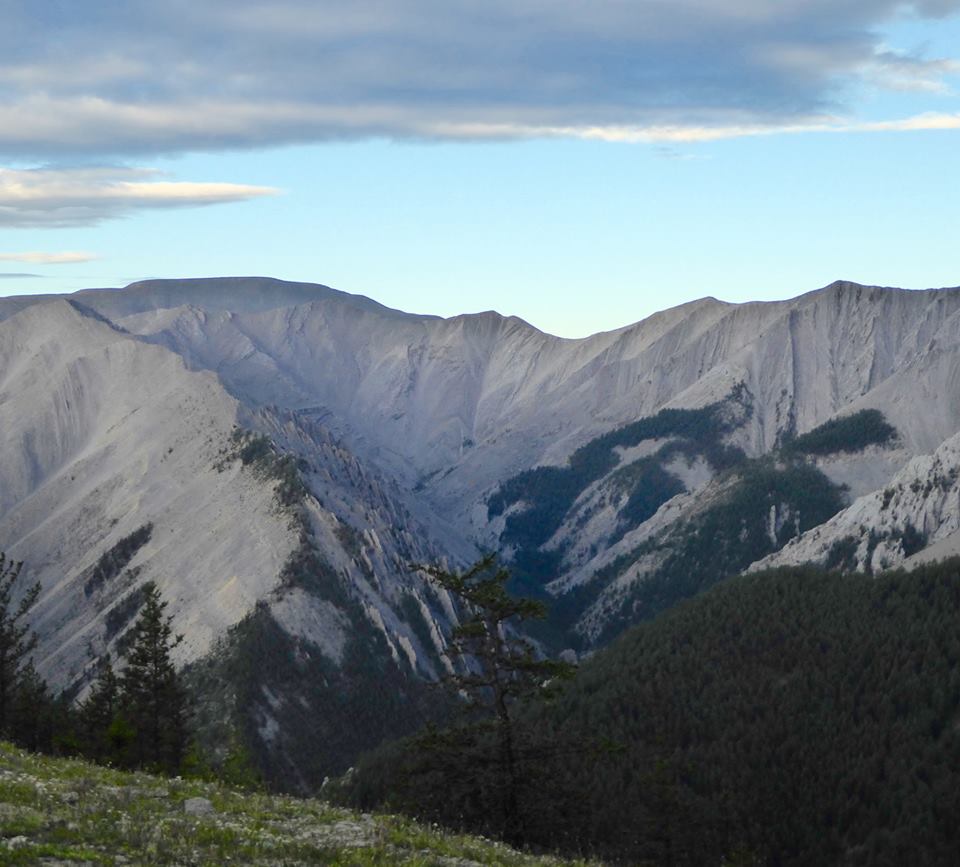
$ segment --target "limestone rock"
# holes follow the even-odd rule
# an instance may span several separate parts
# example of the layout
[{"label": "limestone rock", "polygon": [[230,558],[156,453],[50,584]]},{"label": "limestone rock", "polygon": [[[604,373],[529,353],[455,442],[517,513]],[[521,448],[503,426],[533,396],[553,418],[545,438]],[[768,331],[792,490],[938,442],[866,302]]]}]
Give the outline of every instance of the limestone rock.
[{"label": "limestone rock", "polygon": [[215,812],[212,802],[208,799],[201,797],[188,798],[182,803],[185,814],[198,816],[211,815]]}]

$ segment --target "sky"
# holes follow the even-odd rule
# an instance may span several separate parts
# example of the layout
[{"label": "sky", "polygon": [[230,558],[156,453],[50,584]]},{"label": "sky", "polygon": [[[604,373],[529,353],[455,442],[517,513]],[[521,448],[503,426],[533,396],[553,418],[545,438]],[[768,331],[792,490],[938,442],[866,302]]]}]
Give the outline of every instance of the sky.
[{"label": "sky", "polygon": [[792,297],[839,279],[916,289],[960,284],[960,0],[481,0],[0,0],[0,295],[63,292],[153,278],[258,275],[322,283],[408,311],[445,315],[496,309],[559,335],[577,337],[626,325],[661,309],[708,295],[735,302]]}]

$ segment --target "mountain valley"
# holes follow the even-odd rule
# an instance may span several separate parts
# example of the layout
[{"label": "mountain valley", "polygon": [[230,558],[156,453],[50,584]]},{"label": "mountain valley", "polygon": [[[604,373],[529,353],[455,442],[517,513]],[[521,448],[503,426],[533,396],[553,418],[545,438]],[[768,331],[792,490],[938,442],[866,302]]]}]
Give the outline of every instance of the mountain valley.
[{"label": "mountain valley", "polygon": [[499,550],[514,574],[514,588],[552,603],[551,621],[535,633],[545,653],[593,653],[623,631],[732,574],[774,565],[807,563],[873,573],[960,551],[960,401],[960,289],[905,291],[839,282],[789,301],[735,305],[708,298],[665,311],[631,326],[576,341],[553,337],[516,318],[490,312],[445,318],[407,314],[327,287],[255,278],[139,282],[125,289],[0,299],[0,546],[43,585],[32,623],[40,636],[37,667],[54,687],[83,696],[101,654],[121,650],[145,581],[159,585],[184,639],[177,656],[202,699],[200,718],[211,749],[239,734],[276,785],[305,792],[348,767],[362,751],[419,727],[432,713],[426,687],[449,665],[443,651],[460,614],[455,600],[416,573],[413,564],[466,565],[487,550]]}]

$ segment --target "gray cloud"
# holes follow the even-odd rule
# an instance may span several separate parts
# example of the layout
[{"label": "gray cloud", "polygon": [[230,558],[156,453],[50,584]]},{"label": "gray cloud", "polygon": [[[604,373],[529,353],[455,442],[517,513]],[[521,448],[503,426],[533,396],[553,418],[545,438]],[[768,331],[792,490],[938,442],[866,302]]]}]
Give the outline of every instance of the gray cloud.
[{"label": "gray cloud", "polygon": [[[146,209],[190,207],[239,201],[276,193],[272,188],[220,183],[173,182],[164,180],[157,172],[147,169],[108,167],[90,168],[0,169],[0,227],[69,227],[93,224]],[[19,254],[21,261],[45,261],[22,257],[42,254]],[[70,253],[74,258],[60,261],[83,261]]]},{"label": "gray cloud", "polygon": [[612,128],[767,127],[810,121],[841,112],[846,85],[861,81],[897,88],[912,87],[934,92],[954,70],[947,59],[906,58],[879,45],[878,27],[897,13],[937,18],[958,12],[960,0],[707,0],[324,0],[183,0],[67,3],[39,0],[5,9],[0,44],[0,154],[34,159],[84,155],[123,155],[244,147],[366,136],[464,138],[575,134]]},{"label": "gray cloud", "polygon": [[876,53],[874,74],[882,86],[892,90],[925,92],[929,93],[948,94],[952,92],[946,80],[950,76],[960,73],[960,61],[944,59],[927,60],[917,56],[893,51],[883,50]]},{"label": "gray cloud", "polygon": [[0,272],[0,279],[42,279],[43,275],[41,275],[30,273],[22,273]]}]

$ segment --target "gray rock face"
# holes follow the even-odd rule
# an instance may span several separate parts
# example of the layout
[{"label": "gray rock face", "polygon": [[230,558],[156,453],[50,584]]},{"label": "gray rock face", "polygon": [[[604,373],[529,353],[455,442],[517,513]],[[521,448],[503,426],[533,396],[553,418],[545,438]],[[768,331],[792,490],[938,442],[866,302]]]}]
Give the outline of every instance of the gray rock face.
[{"label": "gray rock face", "polygon": [[[185,661],[207,651],[215,636],[240,618],[268,590],[297,541],[285,518],[276,512],[273,489],[235,463],[218,470],[219,454],[229,444],[239,408],[210,372],[189,372],[179,357],[160,347],[147,345],[61,300],[25,310],[0,323],[0,365],[3,395],[0,414],[0,549],[25,562],[44,587],[33,622],[42,639],[39,667],[60,686],[81,675],[91,655],[110,648],[126,624],[114,609],[147,578],[156,578],[185,637],[179,659]],[[147,523],[153,525],[152,537],[117,574],[101,580],[95,576],[100,558]]]},{"label": "gray rock face", "polygon": [[782,550],[754,564],[752,569],[809,563],[853,570],[875,572],[904,565],[910,565],[960,553],[960,433],[945,441],[933,454],[914,457],[881,489],[858,498],[851,506],[828,521],[787,544]]},{"label": "gray rock face", "polygon": [[[529,465],[562,461],[578,445],[601,432],[669,406],[700,406],[724,397],[737,382],[746,384],[759,409],[742,439],[752,454],[764,453],[784,429],[809,430],[843,409],[880,404],[913,453],[929,452],[960,427],[960,408],[935,398],[952,373],[957,344],[960,290],[913,292],[839,283],[790,301],[736,305],[708,299],[685,304],[622,329],[579,340],[554,338],[515,318],[486,313],[445,319],[409,315],[325,287],[241,278],[236,279],[148,282],[120,291],[96,290],[74,297],[137,336],[173,348],[190,367],[214,371],[237,398],[249,404],[311,410],[359,454],[407,482],[421,481],[421,494],[466,516],[479,491]],[[919,400],[931,411],[920,414],[912,411]]]}]

